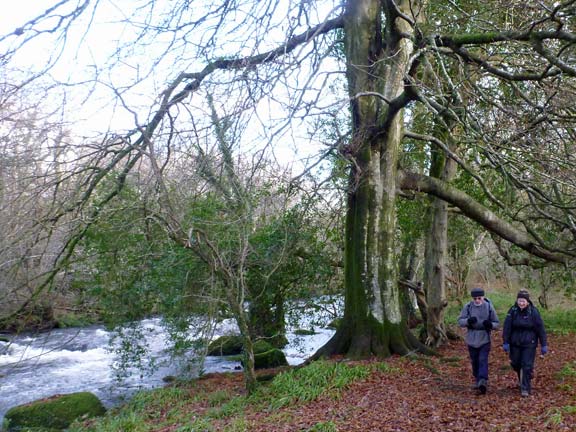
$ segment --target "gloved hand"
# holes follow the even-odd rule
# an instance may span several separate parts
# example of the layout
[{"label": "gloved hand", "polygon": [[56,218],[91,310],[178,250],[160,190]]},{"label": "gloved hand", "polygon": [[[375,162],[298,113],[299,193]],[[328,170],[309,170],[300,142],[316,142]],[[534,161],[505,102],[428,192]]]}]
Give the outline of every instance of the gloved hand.
[{"label": "gloved hand", "polygon": [[467,320],[468,327],[470,328],[474,327],[472,326],[478,322],[477,317],[469,317]]},{"label": "gloved hand", "polygon": [[489,320],[484,320],[483,323],[484,328],[487,330],[492,330],[493,326],[492,322]]},{"label": "gloved hand", "polygon": [[545,344],[544,346],[541,346],[541,354],[544,355],[548,353],[548,348]]},{"label": "gloved hand", "polygon": [[503,350],[508,353],[510,351],[510,347],[508,343],[504,343],[502,346]]}]

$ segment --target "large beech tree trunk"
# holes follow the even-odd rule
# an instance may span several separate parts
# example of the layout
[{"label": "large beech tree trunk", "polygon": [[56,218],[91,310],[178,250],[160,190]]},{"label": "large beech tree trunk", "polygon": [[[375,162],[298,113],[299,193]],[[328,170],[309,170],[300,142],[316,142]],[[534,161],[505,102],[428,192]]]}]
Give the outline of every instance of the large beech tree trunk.
[{"label": "large beech tree trunk", "polygon": [[[426,350],[410,332],[401,314],[395,241],[396,221],[395,205],[398,156],[402,137],[402,108],[405,103],[404,78],[410,66],[410,57],[413,52],[412,42],[408,37],[413,30],[399,14],[412,15],[408,0],[396,2],[377,0],[348,0],[345,22],[345,37],[348,87],[351,104],[353,135],[348,151],[352,164],[348,187],[345,246],[345,308],[342,324],[330,341],[316,353],[315,357],[324,355],[345,354],[351,357],[362,357],[372,355],[386,356],[395,353],[404,354],[414,350]],[[382,11],[386,20],[382,24]]]}]

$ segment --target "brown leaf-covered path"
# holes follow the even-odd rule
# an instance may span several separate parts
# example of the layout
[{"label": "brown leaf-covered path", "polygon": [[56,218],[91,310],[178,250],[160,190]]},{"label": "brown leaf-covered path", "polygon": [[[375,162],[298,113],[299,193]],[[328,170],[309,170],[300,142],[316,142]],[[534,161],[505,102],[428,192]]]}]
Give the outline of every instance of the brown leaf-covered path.
[{"label": "brown leaf-covered path", "polygon": [[[294,409],[286,418],[290,423],[264,425],[263,415],[255,415],[259,426],[255,424],[252,430],[283,431],[305,430],[319,421],[332,421],[340,431],[576,431],[576,379],[559,373],[570,361],[575,368],[574,336],[550,337],[551,352],[546,357],[537,359],[536,371],[533,383],[533,394],[528,398],[521,398],[517,387],[515,375],[509,367],[507,355],[501,349],[500,334],[495,333],[491,357],[490,386],[487,395],[479,395],[472,387],[472,379],[465,344],[461,342],[453,342],[441,349],[442,358],[420,358],[416,361],[398,357],[388,360],[389,365],[400,369],[397,373],[375,373],[367,380],[356,384],[346,392],[340,400],[322,400]],[[573,407],[566,410],[562,407]]]},{"label": "brown leaf-covered path", "polygon": [[[507,354],[501,350],[501,334],[494,331],[492,352],[490,358],[490,385],[487,395],[480,395],[473,389],[467,351],[464,342],[455,341],[440,349],[442,357],[421,357],[410,358],[395,356],[385,361],[392,371],[376,370],[366,379],[356,383],[342,393],[340,398],[323,397],[313,402],[273,411],[245,412],[247,431],[307,431],[315,425],[329,422],[339,431],[520,431],[576,431],[576,378],[573,372],[576,368],[575,335],[549,336],[550,353],[543,358],[537,358],[535,377],[533,381],[533,394],[527,398],[520,397],[515,377],[508,364]],[[240,376],[216,376],[202,379],[204,388],[227,387],[229,391],[241,392],[242,381]],[[572,373],[560,373],[569,364]],[[226,420],[222,419],[219,428],[225,429]],[[198,406],[189,409],[202,409]]]}]

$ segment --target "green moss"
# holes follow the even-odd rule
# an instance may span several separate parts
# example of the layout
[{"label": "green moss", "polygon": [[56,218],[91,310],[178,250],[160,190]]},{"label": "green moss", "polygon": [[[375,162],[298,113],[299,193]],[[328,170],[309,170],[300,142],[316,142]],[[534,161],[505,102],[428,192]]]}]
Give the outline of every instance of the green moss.
[{"label": "green moss", "polygon": [[236,355],[241,353],[243,344],[242,336],[232,335],[230,336],[224,336],[220,337],[209,344],[208,351],[208,355],[215,356],[219,356]]},{"label": "green moss", "polygon": [[[230,359],[236,359],[240,361],[242,359],[243,341],[242,336],[223,336],[210,343],[208,350],[208,355],[217,356],[235,356]],[[263,353],[274,349],[274,346],[265,340],[257,340],[253,346],[253,350],[254,354]]]},{"label": "green moss", "polygon": [[59,430],[65,429],[77,418],[88,418],[103,415],[106,411],[100,400],[94,394],[87,392],[81,392],[77,393],[60,395],[11,408],[6,414],[4,428],[8,432],[30,430],[33,428],[39,428]]},{"label": "green moss", "polygon": [[314,335],[317,333],[312,329],[296,329],[294,332],[294,334],[299,335]]},{"label": "green moss", "polygon": [[264,340],[258,340],[254,343],[253,348],[254,355],[255,354],[257,354],[266,352],[271,350],[274,349],[274,346],[268,342]]},{"label": "green moss", "polygon": [[[280,349],[274,348],[270,346],[268,350],[264,351],[257,351],[255,344],[254,353],[255,369],[266,369],[278,367],[283,366],[287,366],[288,363],[284,354]],[[244,365],[244,361],[243,356],[238,356],[237,359],[239,361]],[[259,349],[265,347],[263,344]]]},{"label": "green moss", "polygon": [[281,350],[277,349],[273,349],[262,353],[255,354],[254,358],[255,360],[255,369],[264,369],[271,368],[289,365],[284,354]]},{"label": "green moss", "polygon": [[58,315],[57,320],[56,327],[60,328],[83,327],[91,325],[98,321],[93,317],[85,315],[69,314]]}]

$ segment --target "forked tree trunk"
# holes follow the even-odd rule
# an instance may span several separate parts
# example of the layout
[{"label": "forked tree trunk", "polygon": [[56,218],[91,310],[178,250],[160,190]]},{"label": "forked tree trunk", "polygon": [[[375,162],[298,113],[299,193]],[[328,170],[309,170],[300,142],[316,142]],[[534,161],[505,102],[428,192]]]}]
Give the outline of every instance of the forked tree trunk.
[{"label": "forked tree trunk", "polygon": [[[401,314],[395,240],[396,216],[395,212],[397,165],[402,136],[404,80],[413,50],[412,43],[408,37],[412,30],[406,21],[397,14],[400,9],[407,17],[412,14],[408,1],[397,2],[377,0],[348,0],[345,24],[345,36],[348,82],[353,124],[353,136],[348,150],[352,160],[347,203],[345,247],[345,309],[342,323],[333,338],[313,356],[344,354],[350,357],[363,357],[371,355],[387,356],[393,353],[405,354],[414,350],[425,350],[424,346],[411,334]],[[381,23],[382,11],[386,18],[386,24]]]}]

